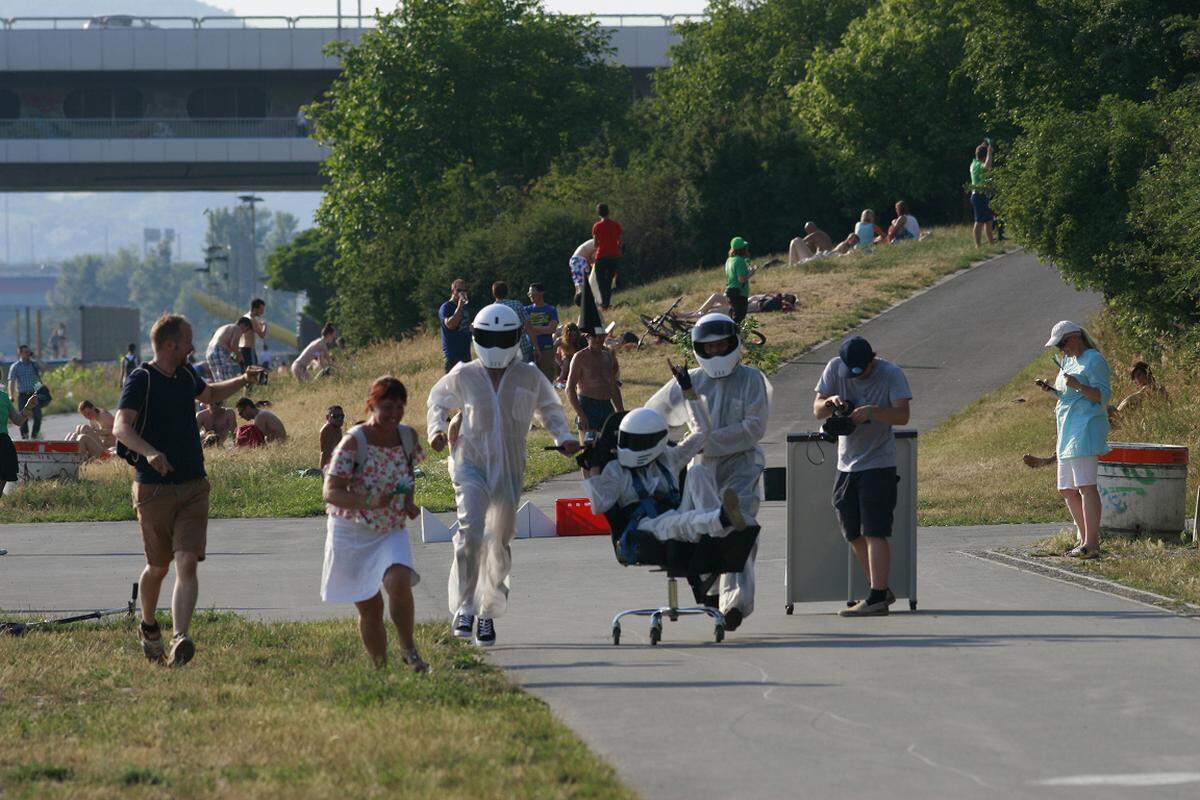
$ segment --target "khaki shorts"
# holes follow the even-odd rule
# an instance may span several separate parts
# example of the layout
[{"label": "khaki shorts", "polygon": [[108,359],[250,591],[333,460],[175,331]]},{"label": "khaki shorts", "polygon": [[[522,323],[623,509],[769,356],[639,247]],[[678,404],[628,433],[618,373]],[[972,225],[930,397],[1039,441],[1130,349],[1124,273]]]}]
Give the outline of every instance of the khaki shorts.
[{"label": "khaki shorts", "polygon": [[192,552],[200,562],[205,559],[210,486],[207,479],[201,478],[180,484],[133,484],[132,492],[148,564],[160,567],[170,566],[176,551]]}]

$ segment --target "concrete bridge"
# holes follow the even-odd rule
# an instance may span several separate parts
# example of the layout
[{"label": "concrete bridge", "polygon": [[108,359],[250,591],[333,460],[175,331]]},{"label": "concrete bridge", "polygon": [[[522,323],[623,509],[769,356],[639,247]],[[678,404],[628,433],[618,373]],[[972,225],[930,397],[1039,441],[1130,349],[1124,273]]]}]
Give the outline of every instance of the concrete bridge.
[{"label": "concrete bridge", "polygon": [[[359,21],[324,17],[153,17],[104,22],[81,18],[0,18],[0,191],[257,190],[315,190],[323,184],[317,167],[327,152],[307,136],[307,125],[298,115],[299,108],[322,95],[337,75],[341,64],[322,50],[327,43],[339,40],[356,42],[366,30]],[[673,27],[687,18],[655,15],[626,15],[599,20],[612,35],[615,62],[630,68],[633,93],[646,92],[650,71],[668,64],[668,49],[677,37]]]}]

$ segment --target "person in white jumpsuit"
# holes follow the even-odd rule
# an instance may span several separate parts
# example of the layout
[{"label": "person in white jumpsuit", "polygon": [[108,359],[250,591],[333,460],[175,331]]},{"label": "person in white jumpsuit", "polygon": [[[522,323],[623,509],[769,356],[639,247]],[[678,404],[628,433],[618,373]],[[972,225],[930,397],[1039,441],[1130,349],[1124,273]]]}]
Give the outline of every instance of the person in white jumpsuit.
[{"label": "person in white jumpsuit", "polygon": [[519,360],[521,323],[513,309],[494,303],[480,310],[471,326],[477,359],[456,365],[434,385],[428,397],[427,434],[432,450],[445,449],[449,416],[461,410],[461,428],[450,444],[449,470],[455,493],[459,527],[453,539],[454,555],[448,582],[449,608],[454,617],[452,631],[458,638],[469,638],[477,616],[476,645],[489,646],[495,642],[494,619],[506,611],[511,563],[510,543],[515,534],[515,518],[525,473],[527,438],[532,418],[536,418],[568,456],[580,447],[569,430],[560,399],[538,367]]},{"label": "person in white jumpsuit", "polygon": [[[756,516],[759,506],[759,486],[764,464],[764,455],[759,443],[765,433],[770,413],[772,387],[761,371],[741,363],[741,348],[736,326],[725,314],[710,314],[700,319],[692,331],[693,344],[700,366],[690,372],[696,392],[706,400],[713,427],[697,461],[715,470],[716,485],[723,491],[732,489],[737,493],[743,513]],[[757,550],[757,540],[743,572],[721,575],[719,608],[727,619],[727,629],[732,631],[754,610],[754,561]],[[673,381],[663,386],[645,406],[657,410],[674,426],[686,422],[687,410],[677,382]]]},{"label": "person in white jumpsuit", "polygon": [[[705,403],[692,388],[687,374],[679,369],[676,380],[682,378],[687,388],[679,387],[689,425],[689,435],[675,447],[667,446],[668,425],[662,415],[649,408],[635,409],[622,420],[618,437],[618,457],[599,470],[587,470],[583,486],[594,513],[604,513],[613,508],[624,508],[638,503],[642,498],[635,483],[635,473],[646,496],[663,496],[679,489],[679,474],[704,446],[712,428]],[[719,497],[714,473],[707,465],[696,463],[689,468],[678,508],[640,519],[637,528],[651,533],[660,541],[676,540],[695,543],[704,535],[720,537],[750,525],[743,516],[736,493],[730,491],[724,500]]]}]

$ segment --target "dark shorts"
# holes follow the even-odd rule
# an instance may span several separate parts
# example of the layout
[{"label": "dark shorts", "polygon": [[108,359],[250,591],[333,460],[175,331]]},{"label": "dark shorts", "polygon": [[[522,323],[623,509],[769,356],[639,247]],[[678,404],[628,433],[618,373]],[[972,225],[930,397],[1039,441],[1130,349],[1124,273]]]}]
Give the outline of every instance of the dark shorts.
[{"label": "dark shorts", "polygon": [[448,373],[453,367],[459,363],[465,363],[470,361],[469,357],[465,358],[450,356],[444,354],[444,372]]},{"label": "dark shorts", "polygon": [[833,494],[833,502],[845,539],[849,542],[863,536],[878,538],[889,538],[892,534],[894,510],[897,502],[897,486],[899,479],[895,466],[854,472],[838,472]]},{"label": "dark shorts", "polygon": [[252,347],[239,347],[242,360],[243,371],[245,367],[257,364],[256,349]]},{"label": "dark shorts", "polygon": [[19,470],[18,457],[13,443],[8,433],[0,433],[0,482],[8,482],[17,481],[19,477]]},{"label": "dark shorts", "polygon": [[972,192],[970,199],[975,223],[981,223],[992,222],[994,219],[994,214],[990,207],[990,201],[986,193],[980,192]]},{"label": "dark shorts", "polygon": [[[600,400],[581,395],[578,395],[579,402],[587,419],[587,428],[596,431],[600,431],[604,423],[614,411],[611,400]],[[577,425],[582,429],[585,422],[577,417]]]}]

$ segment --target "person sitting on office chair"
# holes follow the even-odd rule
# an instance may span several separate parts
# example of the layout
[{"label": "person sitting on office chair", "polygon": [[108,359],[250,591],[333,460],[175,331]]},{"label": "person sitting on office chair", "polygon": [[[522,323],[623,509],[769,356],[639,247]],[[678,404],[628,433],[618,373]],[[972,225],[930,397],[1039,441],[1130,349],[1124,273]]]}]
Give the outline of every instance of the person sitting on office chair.
[{"label": "person sitting on office chair", "polygon": [[668,446],[668,423],[660,413],[648,408],[638,408],[622,417],[617,436],[616,458],[602,465],[586,458],[584,487],[594,513],[603,514],[615,508],[625,510],[627,521],[619,541],[620,555],[626,563],[639,563],[625,534],[636,530],[650,533],[659,541],[697,542],[704,536],[719,537],[754,526],[754,521],[742,513],[737,492],[731,489],[718,497],[714,471],[706,465],[698,464],[688,469],[682,490],[679,479],[682,470],[703,447],[711,428],[707,406],[694,390],[689,373],[667,362],[686,400],[690,433],[678,446]]}]

